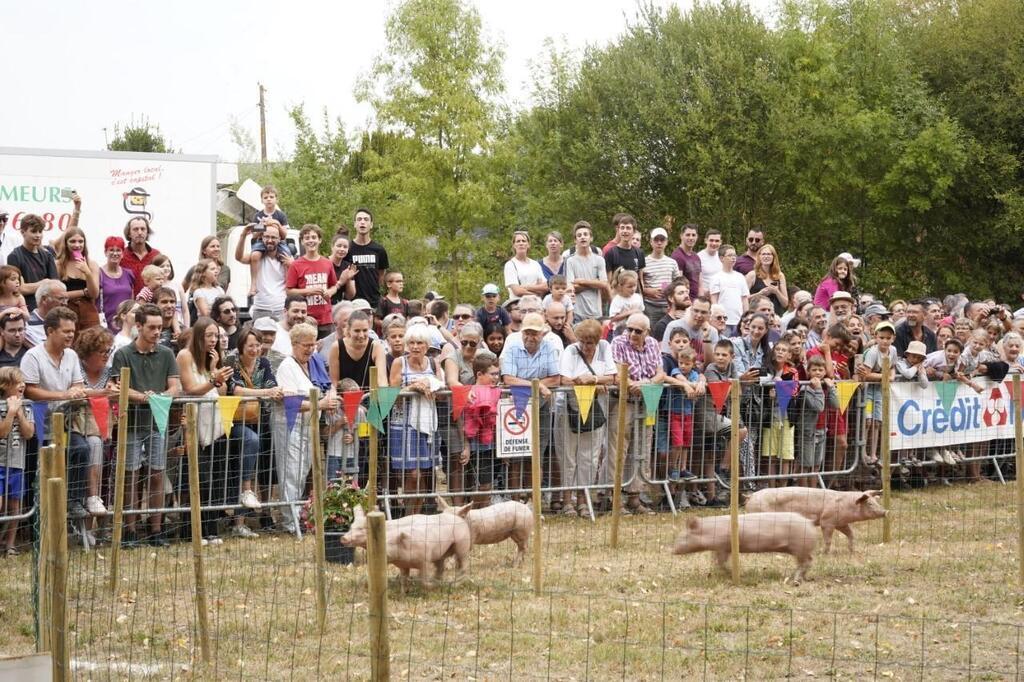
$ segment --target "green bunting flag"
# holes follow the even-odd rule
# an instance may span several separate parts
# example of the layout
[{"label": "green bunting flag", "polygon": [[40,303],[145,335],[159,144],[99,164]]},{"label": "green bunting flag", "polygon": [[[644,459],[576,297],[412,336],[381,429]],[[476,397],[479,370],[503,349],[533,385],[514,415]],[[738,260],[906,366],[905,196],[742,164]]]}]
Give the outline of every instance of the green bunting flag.
[{"label": "green bunting flag", "polygon": [[161,435],[165,434],[168,423],[171,405],[173,397],[160,395],[149,395],[148,402],[153,418],[158,430]]},{"label": "green bunting flag", "polygon": [[371,394],[370,407],[367,417],[368,421],[380,432],[384,431],[383,421],[384,417],[389,414],[400,392],[400,387],[381,387]]},{"label": "green bunting flag", "polygon": [[951,409],[959,386],[959,382],[953,381],[940,381],[933,384],[938,395],[943,409],[948,413]]},{"label": "green bunting flag", "polygon": [[646,417],[649,424],[656,418],[658,405],[665,385],[660,384],[642,384],[640,387],[645,407]]}]

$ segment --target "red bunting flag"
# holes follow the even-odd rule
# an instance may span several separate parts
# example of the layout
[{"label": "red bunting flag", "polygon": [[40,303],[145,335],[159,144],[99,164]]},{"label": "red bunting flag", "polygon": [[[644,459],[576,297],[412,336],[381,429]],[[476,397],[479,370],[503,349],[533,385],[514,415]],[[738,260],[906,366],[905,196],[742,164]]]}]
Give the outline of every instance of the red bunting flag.
[{"label": "red bunting flag", "polygon": [[710,393],[717,412],[721,412],[725,405],[726,400],[730,392],[733,383],[729,381],[719,381],[717,382],[709,382],[707,386]]},{"label": "red bunting flag", "polygon": [[101,436],[105,439],[110,435],[108,430],[110,406],[108,397],[88,397],[92,413]]},{"label": "red bunting flag", "polygon": [[343,407],[347,422],[350,426],[355,426],[358,415],[358,409],[361,403],[363,396],[362,391],[346,391],[342,393]]},{"label": "red bunting flag", "polygon": [[469,385],[451,386],[452,398],[452,414],[454,419],[458,419],[461,415],[467,403],[469,394],[473,386]]}]

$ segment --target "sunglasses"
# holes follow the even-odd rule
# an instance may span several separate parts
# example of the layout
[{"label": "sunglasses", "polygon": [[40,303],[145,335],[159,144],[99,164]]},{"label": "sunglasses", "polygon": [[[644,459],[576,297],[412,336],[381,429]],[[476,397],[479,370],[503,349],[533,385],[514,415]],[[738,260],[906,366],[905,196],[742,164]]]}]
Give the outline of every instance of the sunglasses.
[{"label": "sunglasses", "polygon": [[462,314],[458,315],[453,315],[453,319],[458,320],[468,320],[472,318],[472,315],[468,314]]},{"label": "sunglasses", "polygon": [[474,340],[463,340],[461,345],[471,348],[476,348],[479,344],[479,342]]},{"label": "sunglasses", "polygon": [[627,326],[626,331],[631,334],[642,335],[648,330],[640,328],[628,327]]},{"label": "sunglasses", "polygon": [[713,317],[716,320],[727,320],[727,316],[723,315],[718,315]]}]

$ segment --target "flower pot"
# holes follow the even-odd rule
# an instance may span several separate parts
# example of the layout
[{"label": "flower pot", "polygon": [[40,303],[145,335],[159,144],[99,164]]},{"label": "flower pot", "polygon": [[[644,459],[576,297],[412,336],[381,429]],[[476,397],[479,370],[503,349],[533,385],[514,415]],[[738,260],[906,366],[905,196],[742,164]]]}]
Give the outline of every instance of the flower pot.
[{"label": "flower pot", "polygon": [[324,533],[325,547],[325,560],[332,563],[349,564],[353,563],[354,557],[354,547],[347,547],[342,545],[341,538],[346,531],[341,530],[337,531],[328,531]]}]

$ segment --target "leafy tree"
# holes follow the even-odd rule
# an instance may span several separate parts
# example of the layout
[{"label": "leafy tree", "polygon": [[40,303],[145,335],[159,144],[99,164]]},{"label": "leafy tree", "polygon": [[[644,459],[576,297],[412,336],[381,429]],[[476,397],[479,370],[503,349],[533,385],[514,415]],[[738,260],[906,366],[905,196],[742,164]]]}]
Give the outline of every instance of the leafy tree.
[{"label": "leafy tree", "polygon": [[111,151],[122,151],[160,153],[173,153],[174,151],[161,133],[158,125],[150,123],[148,119],[144,117],[137,121],[133,117],[132,121],[124,124],[114,123],[114,138],[107,144],[107,149]]},{"label": "leafy tree", "polygon": [[393,260],[404,268],[412,288],[433,280],[454,297],[469,290],[496,267],[488,252],[490,230],[484,229],[493,214],[494,198],[488,190],[488,155],[495,129],[496,96],[504,89],[501,77],[502,51],[484,38],[479,12],[460,0],[405,0],[387,20],[385,48],[358,89],[357,98],[373,105],[381,131],[395,133],[385,154],[366,148],[358,169],[364,181],[359,193],[378,209],[384,232],[403,235],[394,241]]}]

